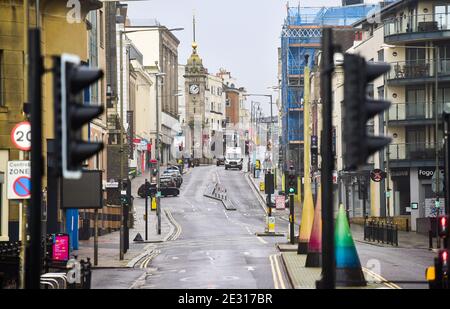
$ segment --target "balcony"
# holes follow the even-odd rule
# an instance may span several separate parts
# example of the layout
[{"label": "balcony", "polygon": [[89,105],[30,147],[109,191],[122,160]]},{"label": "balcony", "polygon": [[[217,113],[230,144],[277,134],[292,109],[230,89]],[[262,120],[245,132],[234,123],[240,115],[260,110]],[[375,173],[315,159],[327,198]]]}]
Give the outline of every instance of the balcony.
[{"label": "balcony", "polygon": [[[415,103],[402,103],[392,104],[389,110],[389,125],[393,126],[398,125],[423,125],[430,124],[434,123],[435,115],[435,110],[436,106],[432,103],[419,102]],[[438,115],[441,115],[443,110],[443,103],[438,103]]]},{"label": "balcony", "polygon": [[[387,153],[389,153],[389,158],[393,166],[415,166],[413,165],[422,166],[426,166],[425,160],[427,161],[432,165],[434,164],[436,157],[436,143],[425,143],[413,143],[391,144],[387,147],[385,156],[387,159]],[[444,159],[443,158],[443,150],[441,145],[439,145],[438,155],[440,160]],[[404,164],[400,164],[402,160]]]},{"label": "balcony", "polygon": [[420,15],[404,16],[388,19],[384,23],[384,35],[386,43],[398,43],[415,42],[429,40],[448,39],[450,36],[450,14],[418,14]]},{"label": "balcony", "polygon": [[[390,63],[391,65],[391,70],[386,76],[387,81],[392,85],[418,84],[435,81],[435,60],[424,60],[414,60],[395,62]],[[437,73],[439,82],[450,81],[450,59],[439,59]]]}]

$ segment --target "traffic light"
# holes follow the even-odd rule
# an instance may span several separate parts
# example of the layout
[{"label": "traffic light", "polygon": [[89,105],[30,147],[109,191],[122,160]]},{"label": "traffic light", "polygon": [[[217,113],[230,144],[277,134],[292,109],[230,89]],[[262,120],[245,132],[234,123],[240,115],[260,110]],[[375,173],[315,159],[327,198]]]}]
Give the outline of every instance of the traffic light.
[{"label": "traffic light", "polygon": [[379,62],[366,62],[363,57],[353,54],[345,54],[344,59],[344,131],[343,135],[344,143],[344,161],[346,170],[355,170],[360,166],[365,164],[369,156],[382,149],[390,143],[391,139],[384,136],[372,136],[367,134],[367,126],[366,122],[378,114],[389,108],[391,102],[383,100],[375,100],[367,96],[367,84],[390,70],[390,64]]},{"label": "traffic light", "polygon": [[291,172],[288,175],[287,183],[288,193],[291,194],[296,194],[297,192],[298,181],[297,180],[297,176],[295,173]]},{"label": "traffic light", "polygon": [[445,239],[446,238],[449,236],[448,223],[448,216],[444,215],[438,217],[438,236]]},{"label": "traffic light", "polygon": [[60,57],[55,57],[54,79],[55,83],[54,97],[55,101],[55,138],[57,141],[57,149],[62,153],[59,157],[60,167],[64,178],[73,179],[77,179],[81,178],[83,161],[91,157],[103,149],[103,143],[99,142],[87,142],[82,139],[82,128],[93,119],[103,113],[103,106],[95,106],[85,105],[83,101],[83,90],[101,79],[103,75],[103,71],[99,69],[89,67],[81,63],[79,57],[67,54],[64,54]]},{"label": "traffic light", "polygon": [[438,256],[438,262],[440,274],[441,275],[443,280],[448,279],[449,265],[449,251],[445,249],[444,250],[440,250]]}]

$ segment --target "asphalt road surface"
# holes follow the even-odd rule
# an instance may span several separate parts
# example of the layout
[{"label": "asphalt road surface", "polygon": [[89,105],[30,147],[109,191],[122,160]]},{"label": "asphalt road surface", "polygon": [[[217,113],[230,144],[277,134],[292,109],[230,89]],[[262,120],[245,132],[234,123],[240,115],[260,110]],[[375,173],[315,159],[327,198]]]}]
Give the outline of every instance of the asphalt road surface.
[{"label": "asphalt road surface", "polygon": [[[178,288],[187,289],[224,288],[228,289],[239,288],[290,288],[283,266],[275,246],[275,242],[286,241],[284,237],[256,237],[255,232],[264,232],[264,211],[258,203],[242,171],[234,170],[225,171],[223,167],[209,166],[201,166],[193,169],[185,178],[180,196],[162,199],[162,208],[170,209],[172,216],[180,230],[175,240],[166,242],[156,246],[159,253],[151,262],[147,273],[140,283],[135,284],[135,288]],[[227,188],[228,195],[238,210],[227,212],[221,202],[203,196],[207,183],[218,181]]]}]

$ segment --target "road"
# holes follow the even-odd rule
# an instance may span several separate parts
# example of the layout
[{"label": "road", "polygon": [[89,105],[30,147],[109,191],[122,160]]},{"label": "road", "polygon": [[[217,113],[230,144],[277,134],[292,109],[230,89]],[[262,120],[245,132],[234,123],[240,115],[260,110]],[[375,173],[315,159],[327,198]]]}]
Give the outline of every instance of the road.
[{"label": "road", "polygon": [[[113,282],[115,288],[168,289],[176,288],[185,289],[224,288],[258,289],[291,288],[275,243],[287,243],[287,237],[258,237],[254,234],[265,230],[265,213],[242,171],[226,170],[222,167],[210,166],[201,166],[193,169],[185,176],[180,196],[161,198],[162,211],[169,210],[168,214],[175,228],[167,241],[150,245],[151,255],[133,269],[99,269],[94,272],[94,279],[98,286],[109,286]],[[395,247],[383,247],[356,241],[357,250],[363,267],[394,283],[389,287],[410,288],[428,288],[427,284],[423,283],[425,268],[431,264],[436,253],[423,249]],[[207,185],[217,181],[227,189],[228,195],[236,207],[237,211],[226,211],[221,202],[202,196]],[[278,219],[276,230],[287,235],[288,221]],[[275,215],[280,217],[280,211]]]},{"label": "road", "polygon": [[[176,288],[187,289],[224,288],[228,289],[239,288],[290,288],[275,245],[277,241],[285,241],[284,237],[256,237],[255,232],[264,232],[264,211],[258,203],[242,171],[232,170],[225,171],[223,167],[209,166],[201,166],[193,169],[185,178],[180,196],[162,199],[162,209],[169,209],[179,229],[176,239],[155,246],[159,253],[151,262],[146,277],[133,287],[138,288]],[[231,199],[235,204],[237,211],[226,211],[221,202],[202,196],[207,184],[218,180],[225,186]]]},{"label": "road", "polygon": [[380,275],[384,278],[402,288],[413,289],[421,289],[428,288],[428,283],[416,283],[425,281],[425,269],[433,264],[433,259],[437,254],[428,250],[411,248],[381,247],[374,245],[356,242],[356,245],[362,266]]}]

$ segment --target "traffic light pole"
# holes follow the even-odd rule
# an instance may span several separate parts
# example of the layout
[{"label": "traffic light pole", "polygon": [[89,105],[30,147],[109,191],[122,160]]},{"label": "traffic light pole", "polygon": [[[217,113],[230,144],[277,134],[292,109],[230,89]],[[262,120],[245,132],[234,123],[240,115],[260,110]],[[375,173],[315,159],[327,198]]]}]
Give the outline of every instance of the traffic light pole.
[{"label": "traffic light pole", "polygon": [[156,117],[156,127],[157,125],[156,132],[157,132],[156,137],[156,142],[155,146],[156,150],[157,170],[157,189],[156,197],[157,217],[157,232],[159,236],[161,233],[161,222],[160,187],[160,135],[159,102],[159,86],[158,79],[159,81],[159,76],[157,73],[155,77],[156,81]]},{"label": "traffic light pole", "polygon": [[147,179],[145,179],[144,187],[145,201],[145,239],[147,242],[148,238],[148,186],[149,184]]},{"label": "traffic light pole", "polygon": [[334,160],[332,150],[332,76],[334,69],[333,57],[335,49],[332,42],[332,37],[333,33],[331,28],[324,28],[322,39],[322,51],[323,55],[321,69],[321,95],[323,104],[322,115],[323,119],[322,140],[322,158],[321,175],[322,197],[322,228],[323,232],[322,237],[322,279],[317,283],[317,287],[321,289],[335,289],[335,262],[334,239],[334,217],[333,196],[332,192],[333,188],[333,181],[332,174],[334,167]]},{"label": "traffic light pole", "polygon": [[[124,159],[123,161],[124,151],[123,138],[124,132],[123,121],[124,123],[123,112],[123,52],[123,31],[120,31],[120,43],[119,50],[120,56],[119,54],[120,60],[120,148],[119,152],[120,156],[120,179],[119,183],[120,197],[122,194],[123,187],[124,167]],[[122,260],[124,259],[124,204],[122,198],[120,198],[121,203],[120,208],[121,217],[120,218],[121,225],[120,226],[120,250],[119,259]]]},{"label": "traffic light pole", "polygon": [[[445,185],[445,213],[446,215],[450,215],[450,210],[449,202],[446,201],[450,201],[450,185],[446,185],[450,183],[450,144],[449,140],[450,136],[450,113],[448,113],[445,110],[443,114],[444,118],[444,138],[445,144],[444,142],[445,152],[445,161],[444,159],[445,167],[445,173],[444,177],[445,177],[444,181]],[[448,246],[448,241],[446,249],[450,249]]]},{"label": "traffic light pole", "polygon": [[289,219],[289,236],[290,242],[291,244],[295,244],[295,239],[294,220],[294,199],[295,195],[293,194],[289,194],[289,214],[290,212]]},{"label": "traffic light pole", "polygon": [[[28,101],[31,106],[31,177],[32,181],[31,190],[31,204],[29,208],[28,224],[29,226],[29,250],[26,255],[25,289],[40,289],[40,279],[42,267],[42,255],[41,240],[42,236],[41,225],[42,175],[43,171],[42,148],[42,84],[43,64],[40,45],[40,29],[31,29],[28,34],[29,38],[28,51],[29,57],[28,92],[29,96]],[[26,241],[26,236],[21,240]]]}]

